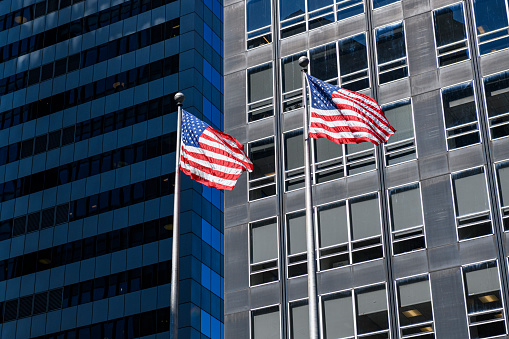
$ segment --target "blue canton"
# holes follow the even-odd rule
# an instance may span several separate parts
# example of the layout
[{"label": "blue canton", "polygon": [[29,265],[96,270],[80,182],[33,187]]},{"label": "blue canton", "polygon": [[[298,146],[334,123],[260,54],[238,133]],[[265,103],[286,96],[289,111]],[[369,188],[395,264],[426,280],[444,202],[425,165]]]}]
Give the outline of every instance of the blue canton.
[{"label": "blue canton", "polygon": [[187,146],[199,147],[199,139],[201,135],[206,129],[210,127],[210,126],[202,121],[191,114],[183,110],[182,125],[182,142]]},{"label": "blue canton", "polygon": [[311,96],[311,107],[322,110],[328,110],[337,109],[336,104],[332,100],[332,93],[340,89],[339,87],[329,84],[311,76],[307,75],[309,83],[310,90]]}]

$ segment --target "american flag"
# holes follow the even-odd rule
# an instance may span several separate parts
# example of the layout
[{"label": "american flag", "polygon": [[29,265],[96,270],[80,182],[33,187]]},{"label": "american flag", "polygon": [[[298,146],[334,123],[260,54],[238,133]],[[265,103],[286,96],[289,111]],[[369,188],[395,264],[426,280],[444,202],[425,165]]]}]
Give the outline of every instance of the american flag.
[{"label": "american flag", "polygon": [[182,124],[182,142],[180,162],[180,168],[182,172],[188,175],[194,180],[210,187],[221,189],[232,190],[242,172],[246,170],[252,173],[253,165],[243,150],[243,145],[239,143],[236,139],[229,135],[216,130],[207,124],[186,111],[183,111]]},{"label": "american flag", "polygon": [[310,89],[311,105],[311,114],[309,134],[310,138],[326,138],[338,144],[357,144],[363,142],[371,142],[377,145],[387,141],[390,136],[396,131],[390,124],[375,100],[363,94],[340,88],[324,82],[307,74]]}]

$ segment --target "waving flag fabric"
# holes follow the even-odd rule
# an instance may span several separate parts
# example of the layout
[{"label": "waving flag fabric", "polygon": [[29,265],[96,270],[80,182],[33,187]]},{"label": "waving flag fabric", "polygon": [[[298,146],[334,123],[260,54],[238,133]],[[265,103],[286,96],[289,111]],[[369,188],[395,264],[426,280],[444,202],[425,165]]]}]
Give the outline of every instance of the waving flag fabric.
[{"label": "waving flag fabric", "polygon": [[326,138],[338,144],[357,144],[363,142],[371,142],[377,145],[387,141],[390,136],[396,131],[389,123],[382,111],[380,107],[375,100],[363,94],[340,88],[324,82],[307,74],[310,89],[311,105],[311,113],[309,135],[312,138]]},{"label": "waving flag fabric", "polygon": [[236,139],[229,135],[216,130],[186,111],[183,111],[182,124],[182,142],[180,162],[180,168],[182,172],[188,175],[194,180],[210,187],[221,189],[232,190],[242,172],[246,170],[250,172],[253,170],[253,165],[243,150],[243,145],[239,143]]}]

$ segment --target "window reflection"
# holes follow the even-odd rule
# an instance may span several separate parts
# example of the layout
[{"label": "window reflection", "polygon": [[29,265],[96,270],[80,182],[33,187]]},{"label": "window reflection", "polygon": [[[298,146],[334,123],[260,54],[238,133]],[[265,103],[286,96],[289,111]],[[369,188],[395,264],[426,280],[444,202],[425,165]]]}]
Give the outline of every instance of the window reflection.
[{"label": "window reflection", "polygon": [[452,175],[453,183],[453,189],[456,212],[456,216],[458,231],[458,238],[462,240],[480,236],[492,233],[491,220],[484,168],[476,168]]},{"label": "window reflection", "polygon": [[275,160],[274,137],[269,138],[254,142],[249,145],[249,157],[253,164],[253,172],[249,173],[249,187],[250,185],[249,199],[252,200],[258,199],[276,194],[275,189],[276,189],[275,178]]},{"label": "window reflection", "polygon": [[285,189],[287,191],[304,187],[304,158],[303,135],[302,130],[290,131],[292,132],[285,133],[284,138],[285,172]]},{"label": "window reflection", "polygon": [[373,8],[375,9],[380,7],[385,6],[392,3],[398,2],[400,0],[373,0]]},{"label": "window reflection", "polygon": [[496,336],[506,333],[499,282],[498,269],[496,261],[481,263],[463,267],[464,287],[468,318],[469,329],[471,338],[483,338]]},{"label": "window reflection", "polygon": [[358,91],[362,89],[369,88],[370,84],[369,82],[367,53],[366,40],[366,35],[363,33],[352,37],[341,40],[338,43],[338,49],[340,64],[341,86],[349,90]]},{"label": "window reflection", "polygon": [[375,29],[376,31],[377,61],[378,67],[379,83],[381,84],[399,79],[408,76],[408,70],[406,52],[405,36],[403,22]]},{"label": "window reflection", "polygon": [[274,114],[273,107],[273,78],[272,63],[258,66],[247,70],[248,101],[248,121],[251,122],[271,116]]},{"label": "window reflection", "polygon": [[310,50],[310,73],[315,77],[332,84],[337,85],[337,80],[338,74],[337,65],[336,46],[335,43],[323,46]]},{"label": "window reflection", "polygon": [[470,58],[469,57],[468,46],[465,28],[464,15],[462,2],[454,5],[437,10],[433,12],[438,59],[439,59],[439,66],[444,66]]},{"label": "window reflection", "polygon": [[272,42],[271,25],[271,0],[246,0],[246,7],[247,43],[248,50]]},{"label": "window reflection", "polygon": [[250,229],[250,255],[251,260],[250,264],[251,280],[251,286],[278,280],[278,246],[277,223],[277,218],[272,218],[261,222],[252,223]]},{"label": "window reflection", "polygon": [[479,142],[479,134],[475,102],[475,98],[472,83],[462,84],[447,88],[442,90],[442,97],[448,148],[451,149],[466,146]]},{"label": "window reflection", "polygon": [[478,45],[480,54],[485,54],[509,47],[509,27],[507,13],[506,1],[502,0],[473,0],[474,13]]},{"label": "window reflection", "polygon": [[427,276],[422,276],[398,280],[397,285],[398,307],[400,331],[401,338],[409,338],[430,339],[435,337],[432,332],[434,328],[433,323],[433,317],[429,281]]},{"label": "window reflection", "polygon": [[272,307],[256,310],[252,312],[252,318],[251,339],[280,339],[280,325],[279,306],[274,306]]},{"label": "window reflection", "polygon": [[307,52],[302,52],[282,59],[282,72],[283,112],[285,112],[302,107],[302,75],[301,68],[298,63],[298,59],[302,56],[307,56]]},{"label": "window reflection", "polygon": [[287,250],[288,272],[288,278],[306,274],[307,274],[307,264],[306,257],[307,259],[306,246],[306,227],[305,212],[297,212],[287,216]]},{"label": "window reflection", "polygon": [[376,332],[381,338],[383,335],[387,336],[389,327],[388,318],[387,303],[386,290],[384,285],[372,286],[355,290],[356,314],[357,335]]},{"label": "window reflection", "polygon": [[415,144],[413,120],[412,107],[410,100],[401,101],[386,105],[382,107],[384,114],[392,125],[396,129],[396,133],[392,136],[384,146],[386,164],[390,165],[409,160],[412,160],[416,158],[416,148]]},{"label": "window reflection", "polygon": [[302,300],[304,301],[299,301],[290,303],[289,311],[290,315],[290,337],[293,339],[309,339],[309,326],[308,305],[307,300]]},{"label": "window reflection", "polygon": [[509,72],[502,73],[487,77],[484,80],[484,86],[486,99],[487,109],[490,131],[491,138],[494,139],[509,135]]}]

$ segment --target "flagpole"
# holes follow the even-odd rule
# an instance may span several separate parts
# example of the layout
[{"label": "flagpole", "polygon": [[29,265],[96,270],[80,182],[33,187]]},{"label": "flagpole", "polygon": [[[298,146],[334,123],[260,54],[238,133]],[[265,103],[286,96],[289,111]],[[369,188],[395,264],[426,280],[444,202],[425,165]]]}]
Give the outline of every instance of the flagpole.
[{"label": "flagpole", "polygon": [[305,196],[306,218],[306,233],[307,255],[308,287],[309,332],[309,339],[319,339],[318,309],[317,302],[316,263],[315,241],[313,222],[312,199],[311,172],[310,150],[309,137],[309,127],[306,88],[306,77],[307,67],[309,63],[309,59],[305,56],[301,56],[298,61],[302,68],[302,95],[304,116],[303,120],[304,148],[305,162],[304,166],[305,172]]},{"label": "flagpole", "polygon": [[176,152],[175,169],[174,192],[173,226],[172,253],[171,287],[170,306],[170,339],[178,339],[178,327],[179,283],[179,272],[180,224],[180,172],[179,168],[181,148],[182,132],[182,104],[185,99],[184,93],[178,92],[174,97],[174,99],[177,103],[178,110],[177,127],[177,135]]}]

